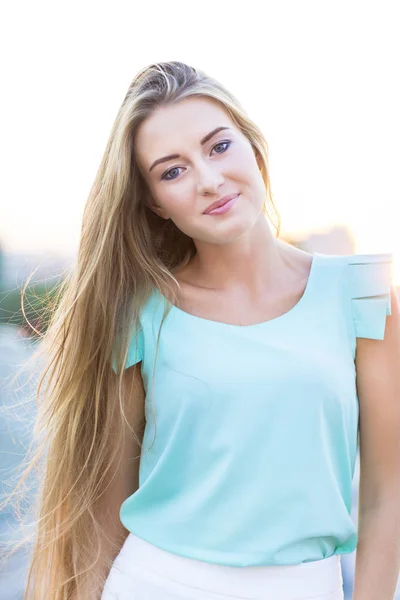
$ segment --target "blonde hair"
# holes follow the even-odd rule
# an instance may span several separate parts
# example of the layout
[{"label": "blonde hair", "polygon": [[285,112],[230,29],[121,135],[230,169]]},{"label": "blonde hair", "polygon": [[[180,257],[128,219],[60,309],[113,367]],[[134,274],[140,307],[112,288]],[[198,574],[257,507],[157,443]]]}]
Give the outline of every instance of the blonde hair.
[{"label": "blonde hair", "polygon": [[[76,565],[87,565],[87,569],[93,568],[98,560],[100,527],[93,509],[94,503],[104,490],[104,477],[110,467],[113,456],[118,455],[121,441],[110,433],[114,410],[123,424],[122,395],[122,379],[132,333],[138,331],[141,310],[155,288],[174,305],[178,301],[180,287],[172,272],[187,264],[196,252],[193,240],[178,229],[172,221],[159,217],[147,205],[149,191],[135,161],[133,146],[135,130],[157,107],[195,96],[209,97],[219,102],[252,145],[265,184],[266,196],[263,211],[279,233],[280,221],[270,190],[267,144],[261,131],[250,119],[234,96],[220,83],[200,70],[177,61],[152,64],[140,71],[131,83],[114,122],[98,171],[84,210],[76,267],[61,281],[50,315],[49,324],[33,357],[45,359],[36,393],[38,410],[34,430],[36,447],[27,459],[27,467],[8,501],[19,496],[18,490],[34,468],[38,470],[38,493],[34,500],[34,542],[24,600],[68,600],[83,578]],[[116,376],[110,366],[113,349],[116,353]]]}]

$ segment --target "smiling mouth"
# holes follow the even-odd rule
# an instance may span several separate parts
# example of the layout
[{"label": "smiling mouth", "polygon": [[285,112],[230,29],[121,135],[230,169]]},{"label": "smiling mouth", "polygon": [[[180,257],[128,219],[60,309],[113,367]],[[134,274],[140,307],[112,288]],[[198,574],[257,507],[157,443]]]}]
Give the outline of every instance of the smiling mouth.
[{"label": "smiling mouth", "polygon": [[235,204],[240,194],[237,194],[225,202],[221,205],[216,207],[205,214],[213,216],[214,215],[215,215],[223,214],[229,211],[231,207]]},{"label": "smiling mouth", "polygon": [[223,208],[224,207],[229,204],[236,200],[240,194],[238,193],[230,197],[222,203],[217,205],[212,208],[207,208],[205,212],[202,214],[212,214],[213,212]]}]

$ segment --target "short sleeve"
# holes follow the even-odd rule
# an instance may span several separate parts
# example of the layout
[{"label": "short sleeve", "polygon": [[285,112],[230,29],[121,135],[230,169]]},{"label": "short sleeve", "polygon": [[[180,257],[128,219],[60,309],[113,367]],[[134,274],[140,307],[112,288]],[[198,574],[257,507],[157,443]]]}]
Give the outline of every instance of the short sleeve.
[{"label": "short sleeve", "polygon": [[[137,334],[133,335],[130,342],[128,350],[128,354],[127,359],[125,365],[125,369],[126,369],[140,361],[143,360],[144,354],[144,335],[142,327],[139,327]],[[112,362],[112,369],[116,374],[116,361],[113,353]]]},{"label": "short sleeve", "polygon": [[351,302],[351,309],[355,333],[355,337],[384,340],[386,317],[391,314],[391,302],[390,289],[391,285],[393,254],[370,254],[368,255],[352,255],[348,257],[349,279]]}]

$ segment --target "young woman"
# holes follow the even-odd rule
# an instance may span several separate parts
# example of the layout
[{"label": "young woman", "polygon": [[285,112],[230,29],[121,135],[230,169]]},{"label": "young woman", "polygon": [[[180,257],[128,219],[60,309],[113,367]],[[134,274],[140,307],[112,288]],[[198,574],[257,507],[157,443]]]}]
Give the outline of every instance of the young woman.
[{"label": "young woman", "polygon": [[[354,600],[392,599],[399,566],[400,417],[399,396],[400,324],[398,299],[391,283],[391,254],[336,256],[308,253],[278,239],[280,225],[270,190],[266,140],[231,93],[202,71],[179,62],[153,64],[135,76],[119,111],[85,209],[76,269],[64,285],[60,301],[42,345],[49,359],[49,382],[37,423],[48,433],[35,543],[29,581],[32,599],[183,600],[227,599],[340,600],[343,595],[340,555],[358,550]],[[352,479],[359,433],[361,468],[358,535],[350,516]]]}]

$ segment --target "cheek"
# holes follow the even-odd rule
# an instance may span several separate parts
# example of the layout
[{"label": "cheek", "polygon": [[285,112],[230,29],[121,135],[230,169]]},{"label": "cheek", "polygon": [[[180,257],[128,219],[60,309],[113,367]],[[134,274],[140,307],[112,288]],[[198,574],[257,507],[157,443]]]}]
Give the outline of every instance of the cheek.
[{"label": "cheek", "polygon": [[196,202],[196,196],[193,184],[190,177],[186,177],[180,181],[172,182],[169,184],[160,185],[160,186],[157,192],[160,203],[171,215],[180,218],[184,216],[193,214],[193,208]]},{"label": "cheek", "polygon": [[239,164],[237,166],[234,173],[234,179],[237,184],[242,191],[246,194],[246,190],[252,193],[257,192],[260,188],[260,186],[264,186],[261,174],[256,164],[255,168],[252,161],[248,160],[247,162],[243,161]]},{"label": "cheek", "polygon": [[195,201],[192,196],[192,192],[188,189],[184,189],[184,186],[171,186],[171,189],[163,192],[162,197],[162,202],[167,211],[173,216],[180,218],[185,215],[193,213],[193,206]]},{"label": "cheek", "polygon": [[182,194],[182,190],[175,185],[168,185],[163,182],[150,185],[150,192],[156,204],[168,213],[175,213],[179,208],[179,213],[183,203],[182,200],[187,195]]},{"label": "cheek", "polygon": [[251,148],[246,146],[232,156],[232,161],[230,165],[230,171],[233,172],[242,179],[246,179],[249,183],[254,182],[254,177],[259,171],[257,163],[256,158]]}]

